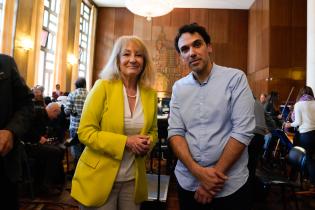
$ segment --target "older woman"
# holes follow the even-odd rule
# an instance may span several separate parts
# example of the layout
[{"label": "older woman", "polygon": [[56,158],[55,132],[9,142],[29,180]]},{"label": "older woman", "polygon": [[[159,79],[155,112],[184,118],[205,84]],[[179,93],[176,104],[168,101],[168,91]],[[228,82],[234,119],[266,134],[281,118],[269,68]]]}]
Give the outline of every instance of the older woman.
[{"label": "older woman", "polygon": [[147,199],[147,187],[146,178],[145,157],[157,140],[157,100],[156,93],[150,87],[153,83],[153,74],[152,63],[148,51],[143,42],[136,36],[122,36],[116,42],[108,62],[101,74],[101,79],[97,81],[86,99],[78,131],[79,140],[86,146],[80,158],[73,178],[71,196],[81,203],[80,209],[133,210],[139,210],[141,202]]},{"label": "older woman", "polygon": [[307,163],[306,164],[309,175],[310,181],[312,185],[311,190],[315,191],[315,162],[314,158],[315,150],[315,101],[313,91],[311,87],[306,86],[301,88],[298,94],[297,101],[294,107],[294,122],[290,123],[285,123],[285,128],[294,127],[299,127],[298,129],[300,134],[299,139],[300,137],[300,143],[302,147],[306,150]]}]

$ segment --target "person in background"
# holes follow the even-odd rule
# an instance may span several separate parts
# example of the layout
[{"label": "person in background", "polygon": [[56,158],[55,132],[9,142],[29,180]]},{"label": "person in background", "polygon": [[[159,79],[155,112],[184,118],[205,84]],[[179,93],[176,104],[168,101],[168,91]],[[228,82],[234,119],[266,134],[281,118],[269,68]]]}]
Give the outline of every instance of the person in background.
[{"label": "person in background", "polygon": [[[265,121],[265,116],[263,104],[261,104],[261,101],[256,99],[256,98],[253,94],[253,96],[255,100],[254,109],[255,121],[256,125],[254,131],[253,130],[254,136],[248,147],[248,152],[249,158],[248,162],[249,176],[249,181],[251,185],[253,194],[255,195],[256,197],[255,192],[256,168],[259,160],[262,156],[263,153],[264,137],[268,131]],[[254,202],[254,200],[251,201]]]},{"label": "person in background", "polygon": [[21,174],[20,168],[21,162],[19,149],[20,145],[19,139],[29,128],[31,116],[33,112],[32,93],[20,76],[15,62],[13,58],[4,54],[0,54],[0,134],[0,204],[4,209],[17,210],[19,209],[18,204],[18,193],[17,182]]},{"label": "person in background", "polygon": [[245,75],[241,70],[220,66],[212,62],[211,55],[213,51],[210,37],[205,28],[194,23],[180,27],[175,40],[175,47],[180,56],[190,69],[191,73],[185,77],[175,82],[172,93],[170,109],[168,135],[169,143],[178,159],[175,172],[178,183],[178,191],[180,210],[204,209],[223,210],[249,210],[251,203],[251,196],[248,178],[249,174],[247,166],[248,160],[248,154],[247,147],[252,139],[255,126],[254,107],[254,100]]},{"label": "person in background", "polygon": [[44,87],[40,85],[36,85],[32,90],[34,95],[33,101],[35,109],[41,108],[39,109],[44,109],[46,105],[44,97]]},{"label": "person in background", "polygon": [[277,136],[275,132],[276,129],[281,129],[282,127],[282,116],[279,111],[276,107],[276,104],[278,100],[278,93],[274,91],[271,91],[269,95],[267,97],[266,103],[264,103],[265,119],[267,127],[269,132],[264,136],[264,142],[265,140],[264,147],[265,152],[264,150],[263,158],[267,165],[265,166],[272,166],[273,162],[272,152],[274,149],[276,145]]},{"label": "person in background", "polygon": [[36,175],[41,174],[41,176],[35,176],[39,178],[35,180],[36,186],[41,193],[45,193],[51,195],[60,194],[62,189],[64,175],[62,166],[61,162],[63,159],[64,153],[64,149],[59,146],[63,142],[63,137],[60,131],[60,127],[56,120],[60,114],[61,110],[59,104],[54,101],[46,106],[44,110],[42,109],[35,109],[35,113],[32,117],[32,122],[31,127],[27,133],[21,138],[26,146],[26,151],[29,157],[34,158],[36,162]]},{"label": "person in background", "polygon": [[85,148],[78,162],[72,182],[71,196],[79,202],[81,209],[132,210],[139,210],[141,202],[148,199],[145,160],[148,153],[153,147],[157,139],[157,94],[151,87],[154,82],[154,74],[151,59],[147,48],[142,40],[135,36],[122,36],[115,42],[114,47],[108,62],[101,74],[101,79],[97,81],[87,97],[84,106],[78,131],[79,140],[84,144]]},{"label": "person in background", "polygon": [[306,150],[306,166],[308,173],[311,185],[309,191],[315,194],[315,157],[314,159],[315,151],[315,103],[314,94],[312,88],[308,86],[304,86],[306,87],[301,88],[298,94],[296,103],[294,106],[294,118],[293,116],[294,121],[292,123],[288,122],[284,123],[286,128],[294,127],[298,127],[299,134],[299,138],[300,146]]},{"label": "person in background", "polygon": [[281,128],[282,124],[282,116],[278,109],[276,107],[278,100],[278,93],[274,91],[271,91],[269,95],[267,96],[267,100],[265,104],[264,105],[265,114],[266,118],[266,123],[268,127],[268,128],[271,132],[273,129]]},{"label": "person in background", "polygon": [[266,93],[262,93],[260,96],[259,100],[262,105],[264,105],[267,101],[267,94]]},{"label": "person in background", "polygon": [[56,102],[58,98],[58,97],[63,95],[63,93],[60,89],[60,84],[56,84],[55,89],[56,87],[56,90],[52,92],[52,101]]},{"label": "person in background", "polygon": [[[85,78],[78,78],[75,83],[75,85],[76,89],[68,95],[66,105],[64,111],[66,115],[70,115],[70,128],[69,126],[70,138],[74,141],[78,138],[77,135],[77,130],[79,126],[80,121],[83,107],[87,94],[86,86],[86,82]],[[78,140],[74,143],[72,143],[71,148],[71,152],[74,159],[74,165],[76,166],[77,163],[82,152],[84,148],[83,144],[81,143]]]}]

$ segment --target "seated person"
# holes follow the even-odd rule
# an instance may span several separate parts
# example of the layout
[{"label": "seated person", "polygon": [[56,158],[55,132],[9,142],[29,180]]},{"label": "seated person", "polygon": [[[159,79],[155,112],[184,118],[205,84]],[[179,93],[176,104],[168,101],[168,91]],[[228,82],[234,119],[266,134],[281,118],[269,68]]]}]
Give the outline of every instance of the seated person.
[{"label": "seated person", "polygon": [[60,107],[58,103],[53,102],[48,104],[45,109],[35,109],[35,113],[33,117],[32,124],[30,129],[27,133],[22,139],[26,144],[26,150],[29,157],[35,159],[35,182],[40,191],[50,194],[56,194],[61,193],[61,190],[64,183],[64,173],[63,169],[62,162],[64,155],[64,149],[59,146],[63,139],[62,132],[60,132],[60,127],[55,121],[61,113]]},{"label": "seated person", "polygon": [[265,148],[264,155],[263,154],[264,159],[268,161],[272,160],[272,152],[276,145],[277,140],[278,138],[274,131],[278,129],[281,129],[283,121],[282,120],[282,116],[280,112],[276,109],[276,105],[278,100],[278,93],[274,91],[271,91],[271,92],[267,97],[265,104],[264,103],[265,119],[266,123],[269,133],[266,134],[264,138],[265,142],[264,143],[264,150]]},{"label": "seated person", "polygon": [[56,84],[56,90],[52,92],[52,99],[55,103],[57,101],[58,97],[63,95],[63,93],[60,89],[60,84]]}]

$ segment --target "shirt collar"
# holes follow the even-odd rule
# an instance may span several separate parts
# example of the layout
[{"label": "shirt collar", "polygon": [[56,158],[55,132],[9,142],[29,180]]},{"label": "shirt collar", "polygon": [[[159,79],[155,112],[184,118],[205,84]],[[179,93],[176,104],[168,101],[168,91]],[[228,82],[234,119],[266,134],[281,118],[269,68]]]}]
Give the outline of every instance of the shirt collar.
[{"label": "shirt collar", "polygon": [[215,65],[214,61],[212,67],[212,68],[207,78],[204,82],[203,81],[201,85],[199,82],[193,73],[194,72],[189,73],[191,74],[191,79],[192,77],[193,81],[196,81],[194,82],[200,85],[200,86],[204,86],[205,85],[209,82],[210,78],[213,73]]}]

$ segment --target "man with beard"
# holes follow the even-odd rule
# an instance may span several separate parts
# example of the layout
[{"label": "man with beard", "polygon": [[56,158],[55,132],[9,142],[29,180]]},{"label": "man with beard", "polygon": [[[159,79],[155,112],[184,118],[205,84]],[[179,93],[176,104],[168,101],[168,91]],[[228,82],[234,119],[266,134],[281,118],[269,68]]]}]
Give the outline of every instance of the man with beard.
[{"label": "man with beard", "polygon": [[175,173],[178,183],[178,190],[180,210],[202,209],[213,210],[250,210],[250,189],[248,179],[249,172],[247,168],[248,156],[247,147],[251,140],[255,126],[254,109],[254,100],[245,75],[242,71],[217,65],[211,61],[212,47],[210,37],[203,26],[193,23],[180,28],[175,39],[175,47],[180,56],[190,69],[191,73],[174,84],[171,98],[168,137],[171,146],[175,154],[179,159],[176,166]]}]

